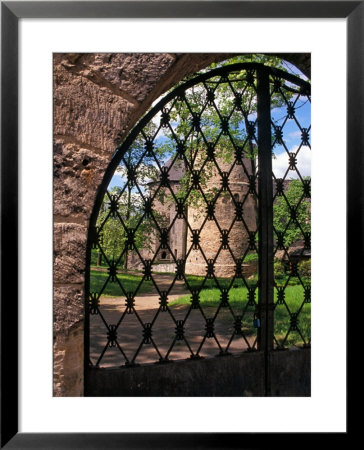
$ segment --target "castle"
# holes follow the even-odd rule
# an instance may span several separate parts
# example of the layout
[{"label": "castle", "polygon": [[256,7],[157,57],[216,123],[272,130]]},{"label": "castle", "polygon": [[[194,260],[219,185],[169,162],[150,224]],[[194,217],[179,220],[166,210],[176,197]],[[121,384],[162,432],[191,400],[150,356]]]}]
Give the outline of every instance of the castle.
[{"label": "castle", "polygon": [[[244,157],[234,163],[217,158],[218,170],[215,164],[210,164],[209,174],[205,178],[202,191],[196,188],[200,193],[198,201],[190,202],[187,206],[178,204],[178,195],[183,188],[184,179],[194,176],[186,170],[181,160],[168,160],[161,170],[168,173],[168,187],[160,187],[160,182],[153,181],[148,184],[151,195],[158,188],[158,195],[153,202],[153,209],[161,220],[163,233],[168,231],[168,237],[161,238],[161,233],[156,230],[149,249],[141,249],[140,253],[144,260],[153,260],[153,272],[176,272],[176,261],[185,260],[184,270],[186,274],[205,276],[207,270],[213,270],[215,275],[221,277],[232,277],[236,270],[236,262],[248,252],[257,254],[251,247],[257,233],[257,201],[255,179],[252,175],[252,161]],[[136,252],[130,252],[128,267],[142,270],[143,266]],[[246,277],[256,271],[256,264],[248,264],[243,261],[242,272]],[[208,198],[214,198],[213,193],[221,191],[216,202],[209,201]],[[164,188],[165,195],[160,194]],[[252,178],[254,186],[252,190]]]}]

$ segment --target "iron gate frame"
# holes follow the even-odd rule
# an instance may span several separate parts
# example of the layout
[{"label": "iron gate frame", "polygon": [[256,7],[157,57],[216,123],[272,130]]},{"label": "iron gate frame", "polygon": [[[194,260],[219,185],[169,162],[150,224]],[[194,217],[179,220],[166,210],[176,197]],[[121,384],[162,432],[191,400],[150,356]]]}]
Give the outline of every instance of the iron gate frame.
[{"label": "iron gate frame", "polygon": [[87,375],[90,365],[90,340],[89,305],[90,283],[91,250],[95,235],[96,221],[108,186],[123,156],[140,132],[165,105],[191,87],[215,76],[223,76],[232,72],[245,70],[255,71],[257,84],[256,95],[257,100],[258,156],[259,165],[258,186],[259,209],[258,232],[259,236],[258,259],[259,274],[258,301],[258,307],[261,324],[257,331],[258,352],[264,352],[264,375],[265,395],[270,396],[270,370],[269,355],[274,349],[274,275],[273,264],[274,260],[273,251],[274,234],[273,229],[273,187],[272,164],[272,138],[270,81],[269,76],[271,75],[295,84],[306,94],[310,96],[311,84],[296,76],[277,68],[266,66],[260,63],[235,63],[218,68],[196,76],[179,85],[166,95],[136,124],[123,142],[117,147],[98,190],[91,217],[87,241],[85,288],[85,332],[84,355],[85,393],[87,389]]}]

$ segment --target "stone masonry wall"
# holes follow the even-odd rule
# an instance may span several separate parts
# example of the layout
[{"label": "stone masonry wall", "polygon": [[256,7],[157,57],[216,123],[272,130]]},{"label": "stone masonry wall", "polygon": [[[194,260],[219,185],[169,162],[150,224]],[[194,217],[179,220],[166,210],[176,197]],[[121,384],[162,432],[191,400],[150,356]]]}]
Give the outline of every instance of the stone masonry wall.
[{"label": "stone masonry wall", "polygon": [[[229,186],[235,202],[243,203],[242,208],[244,223],[235,219],[235,205],[229,192],[223,192],[216,202],[214,215],[221,229],[225,231],[229,231],[228,242],[230,249],[222,249],[216,259],[217,252],[221,245],[221,234],[214,220],[206,220],[206,207],[203,207],[203,214],[199,208],[190,207],[188,211],[188,219],[192,230],[199,230],[205,220],[205,223],[199,235],[200,239],[200,249],[192,249],[186,261],[186,274],[206,275],[206,259],[211,260],[215,259],[214,270],[215,275],[219,277],[233,277],[236,266],[234,259],[239,259],[244,255],[249,243],[249,237],[248,232],[256,232],[257,227],[255,202],[253,194],[247,195],[249,189],[247,176],[242,166],[236,164],[231,171],[231,164],[218,159],[220,170],[225,173],[230,172],[229,179]],[[221,189],[221,177],[215,166],[204,188],[205,192]],[[249,276],[255,271],[257,267],[250,268],[249,264],[243,264],[243,276]],[[192,241],[192,235],[189,228],[186,247],[190,248]],[[249,160],[245,160],[244,164],[249,173]]]},{"label": "stone masonry wall", "polygon": [[[85,261],[86,242],[89,222],[97,192],[116,146],[158,97],[188,74],[194,73],[212,62],[230,58],[231,54],[196,53],[190,54],[144,54],[138,53],[106,54],[54,54],[54,106],[53,110],[54,130],[54,291],[53,295],[54,329],[54,396],[83,396],[83,372],[84,356],[83,352]],[[297,58],[297,66],[305,68],[305,62]],[[295,64],[294,55],[286,58]]]}]

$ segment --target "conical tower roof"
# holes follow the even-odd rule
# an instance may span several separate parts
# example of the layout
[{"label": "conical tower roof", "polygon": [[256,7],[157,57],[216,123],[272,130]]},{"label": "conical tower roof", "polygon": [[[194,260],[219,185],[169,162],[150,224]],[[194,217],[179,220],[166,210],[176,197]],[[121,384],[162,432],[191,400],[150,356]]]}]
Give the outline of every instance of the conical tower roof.
[{"label": "conical tower roof", "polygon": [[171,166],[172,162],[173,162],[173,158],[171,158],[165,163],[164,167],[166,167],[170,168],[168,173],[169,175],[169,180],[172,181],[180,181],[183,176],[184,176],[185,172],[185,168],[182,160],[177,159],[174,163],[172,167],[169,166]]}]

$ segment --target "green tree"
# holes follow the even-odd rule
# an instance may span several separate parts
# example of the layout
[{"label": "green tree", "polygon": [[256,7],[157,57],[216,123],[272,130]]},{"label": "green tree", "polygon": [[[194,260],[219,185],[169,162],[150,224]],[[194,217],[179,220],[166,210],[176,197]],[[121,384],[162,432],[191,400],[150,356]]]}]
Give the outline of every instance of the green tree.
[{"label": "green tree", "polygon": [[[124,217],[124,223],[130,228],[138,227],[135,236],[137,248],[139,241],[144,243],[144,248],[147,248],[151,238],[148,234],[152,226],[151,221],[147,218],[137,227],[138,223],[143,214],[143,207],[142,194],[148,195],[146,191],[149,181],[157,179],[157,170],[153,156],[145,155],[145,150],[146,142],[155,131],[156,125],[151,122],[144,128],[143,133],[138,135],[136,139],[130,147],[128,147],[116,171],[123,179],[128,180],[125,191],[120,195],[118,199],[120,210]],[[130,249],[126,246],[124,259],[124,268],[128,269],[128,254]],[[161,150],[157,147],[153,150],[157,155]],[[121,232],[125,234],[124,228]],[[125,243],[126,236],[123,240],[120,238]]]},{"label": "green tree", "polygon": [[308,176],[302,180],[293,180],[289,181],[289,186],[283,195],[276,197],[273,208],[273,223],[276,233],[282,233],[284,236],[284,245],[288,247],[305,236],[302,234],[310,232],[311,226],[311,215],[310,217],[311,205],[310,200],[307,194],[304,183],[308,186],[309,180]]},{"label": "green tree", "polygon": [[[105,195],[97,221],[97,225],[100,233],[100,242],[103,252],[109,261],[118,261],[119,265],[123,264],[126,269],[129,249],[127,245],[128,236],[126,230],[135,229],[134,244],[138,249],[151,247],[151,230],[154,226],[148,218],[141,220],[144,213],[143,202],[139,196],[126,190],[122,191],[121,187],[114,187]],[[122,252],[123,256],[120,258]]]},{"label": "green tree", "polygon": [[[233,163],[236,148],[244,145],[244,153],[246,168],[252,174],[256,174],[257,148],[253,139],[247,139],[247,135],[251,131],[257,112],[255,77],[245,70],[234,72],[233,81],[221,83],[221,77],[217,76],[203,83],[194,86],[185,91],[183,98],[174,103],[168,115],[169,123],[174,126],[167,126],[164,132],[165,140],[162,146],[165,154],[175,156],[176,148],[176,142],[184,143],[185,148],[183,161],[177,163],[183,165],[185,174],[180,181],[180,189],[176,196],[182,198],[190,191],[187,204],[198,210],[199,206],[204,206],[204,200],[199,189],[190,190],[191,185],[191,171],[203,168],[200,174],[199,183],[203,190],[207,200],[213,200],[220,187],[208,185],[208,181],[216,167],[214,161],[208,157],[209,144],[213,145],[215,159],[224,163]],[[280,58],[263,55],[255,54],[253,55],[240,55],[219,63],[214,63],[201,72],[207,72],[213,69],[227,65],[245,62],[256,62],[285,70]],[[284,103],[283,96],[272,94],[272,107],[281,107]],[[228,122],[228,132],[222,129],[222,122],[226,118]],[[191,126],[195,117],[199,117],[199,122],[197,127]],[[293,94],[287,92],[286,99],[290,98]],[[208,97],[212,100],[206,104]],[[167,104],[165,111],[169,109]],[[197,75],[193,74],[190,78]]]}]

